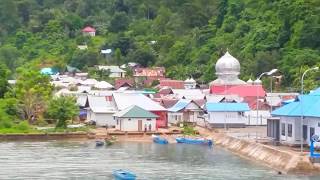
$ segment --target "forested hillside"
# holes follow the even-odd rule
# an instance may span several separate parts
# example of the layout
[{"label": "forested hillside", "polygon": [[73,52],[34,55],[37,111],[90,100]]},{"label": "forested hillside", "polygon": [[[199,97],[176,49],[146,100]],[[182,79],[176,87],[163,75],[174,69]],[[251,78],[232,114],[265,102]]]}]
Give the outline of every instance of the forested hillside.
[{"label": "forested hillside", "polygon": [[[272,68],[278,68],[284,76],[283,87],[299,87],[299,78],[304,70],[317,64],[320,66],[320,0],[314,0],[0,0],[0,60],[11,70],[11,76],[14,76],[16,68],[23,65],[41,67],[52,66],[63,67],[67,64],[83,69],[98,64],[121,64],[127,62],[138,62],[145,66],[165,66],[169,77],[183,79],[191,75],[200,82],[210,82],[214,78],[214,65],[217,59],[228,49],[232,55],[238,58],[241,64],[242,79],[254,78],[259,74]],[[81,29],[87,25],[91,25],[97,29],[97,36],[90,38],[82,36]],[[100,55],[100,49],[113,49],[112,58],[107,62],[105,58]],[[311,73],[306,77],[307,86],[315,87],[316,74]],[[76,45],[87,44],[88,50],[78,50]]]}]

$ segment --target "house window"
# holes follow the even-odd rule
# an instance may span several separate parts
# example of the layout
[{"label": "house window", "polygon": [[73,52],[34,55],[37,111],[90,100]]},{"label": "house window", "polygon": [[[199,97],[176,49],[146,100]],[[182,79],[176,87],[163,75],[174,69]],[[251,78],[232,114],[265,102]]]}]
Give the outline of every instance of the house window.
[{"label": "house window", "polygon": [[318,122],[318,127],[320,127],[320,122]]},{"label": "house window", "polygon": [[292,124],[288,124],[288,137],[292,137]]},{"label": "house window", "polygon": [[117,125],[119,125],[119,120],[117,118]]},{"label": "house window", "polygon": [[147,121],[151,121],[151,119],[146,119]]},{"label": "house window", "polygon": [[285,123],[281,123],[281,135],[284,136],[285,136]]}]

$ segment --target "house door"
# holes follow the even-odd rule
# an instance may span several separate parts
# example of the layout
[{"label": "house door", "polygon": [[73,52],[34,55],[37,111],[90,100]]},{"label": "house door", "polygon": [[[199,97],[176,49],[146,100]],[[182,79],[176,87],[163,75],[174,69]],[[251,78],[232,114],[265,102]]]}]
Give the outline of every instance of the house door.
[{"label": "house door", "polygon": [[309,139],[311,139],[311,138],[315,133],[315,128],[314,127],[310,127],[310,135]]},{"label": "house door", "polygon": [[[306,140],[307,140],[307,132],[308,128],[307,125],[303,125],[303,139]],[[301,127],[301,126],[300,125],[300,127]]]},{"label": "house door", "polygon": [[142,120],[138,120],[138,131],[142,131]]}]

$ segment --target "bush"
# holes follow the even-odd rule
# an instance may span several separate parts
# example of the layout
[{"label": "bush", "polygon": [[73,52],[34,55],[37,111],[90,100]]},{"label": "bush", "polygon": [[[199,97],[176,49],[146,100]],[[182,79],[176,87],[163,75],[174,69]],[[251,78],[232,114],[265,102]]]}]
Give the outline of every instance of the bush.
[{"label": "bush", "polygon": [[16,128],[21,131],[26,132],[31,129],[29,123],[26,121],[21,121],[20,123],[16,125]]},{"label": "bush", "polygon": [[183,130],[183,134],[186,135],[196,135],[196,131],[192,126],[188,125],[184,125]]},{"label": "bush", "polygon": [[0,121],[0,129],[5,129],[13,127],[12,126],[12,122],[7,120],[4,120]]}]

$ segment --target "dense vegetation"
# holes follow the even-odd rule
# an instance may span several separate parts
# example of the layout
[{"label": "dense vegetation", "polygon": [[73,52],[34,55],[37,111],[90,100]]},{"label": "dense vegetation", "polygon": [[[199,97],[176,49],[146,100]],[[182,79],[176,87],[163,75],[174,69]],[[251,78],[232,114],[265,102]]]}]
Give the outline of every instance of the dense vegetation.
[{"label": "dense vegetation", "polygon": [[[89,67],[98,63],[121,64],[127,62],[138,62],[145,66],[164,65],[167,69],[167,75],[172,78],[185,79],[190,74],[200,82],[210,82],[214,78],[214,65],[217,59],[228,49],[233,55],[239,59],[242,66],[242,78],[246,80],[250,77],[254,78],[260,73],[277,67],[284,76],[282,87],[299,87],[299,79],[304,69],[320,64],[320,0],[196,0],[192,1],[182,0],[71,0],[0,0],[0,61],[4,63],[10,71],[10,76],[15,75],[16,68],[23,65],[28,66],[44,67],[51,66],[63,67],[68,64],[85,70]],[[92,38],[82,36],[81,29],[87,25],[91,25],[97,29],[97,36]],[[306,78],[306,84],[309,89],[314,87],[319,83],[315,81],[316,73],[310,73]],[[107,58],[100,55],[100,49],[113,48],[113,56]],[[87,44],[89,50],[78,50],[76,45]],[[4,82],[0,81],[0,96]]]}]

